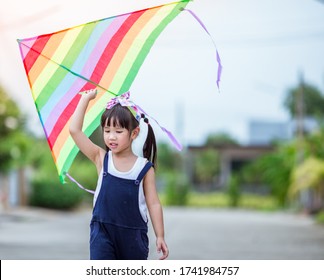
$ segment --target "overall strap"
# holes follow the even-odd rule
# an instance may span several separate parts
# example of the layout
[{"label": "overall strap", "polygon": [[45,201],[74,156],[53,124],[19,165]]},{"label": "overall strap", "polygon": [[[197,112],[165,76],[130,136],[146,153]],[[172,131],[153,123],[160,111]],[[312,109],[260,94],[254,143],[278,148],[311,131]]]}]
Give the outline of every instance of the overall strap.
[{"label": "overall strap", "polygon": [[108,164],[109,152],[107,152],[104,159],[103,168],[103,176],[106,176],[108,173]]},{"label": "overall strap", "polygon": [[137,185],[141,184],[139,183],[141,182],[148,171],[153,165],[154,164],[148,161],[144,167],[141,171],[136,180],[135,179],[135,184]]}]

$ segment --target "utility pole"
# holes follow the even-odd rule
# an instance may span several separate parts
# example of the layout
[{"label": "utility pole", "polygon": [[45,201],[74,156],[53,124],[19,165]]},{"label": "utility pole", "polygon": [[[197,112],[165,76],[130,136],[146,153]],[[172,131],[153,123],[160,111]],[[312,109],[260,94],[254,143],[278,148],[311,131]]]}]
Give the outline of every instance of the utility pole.
[{"label": "utility pole", "polygon": [[183,176],[187,179],[189,176],[188,165],[187,158],[188,160],[188,155],[187,144],[185,140],[185,121],[184,123],[185,115],[185,105],[184,100],[181,100],[176,103],[175,110],[176,129],[177,133],[179,136],[178,138],[183,147],[181,154],[181,169]]},{"label": "utility pole", "polygon": [[[296,164],[297,166],[303,163],[304,159],[304,132],[305,134],[304,119],[305,112],[304,103],[304,96],[305,92],[304,88],[304,76],[302,71],[301,71],[298,78],[299,80],[299,86],[296,98],[296,125],[297,143],[297,147]],[[310,197],[310,193],[308,189],[303,189],[300,191],[299,202],[305,211],[309,211],[311,204]]]},{"label": "utility pole", "polygon": [[[303,72],[299,72],[299,88],[297,93],[296,108],[296,126],[297,138],[301,143],[304,138],[304,83]],[[303,158],[302,152],[298,157],[297,159],[297,163],[298,163],[302,162]]]}]

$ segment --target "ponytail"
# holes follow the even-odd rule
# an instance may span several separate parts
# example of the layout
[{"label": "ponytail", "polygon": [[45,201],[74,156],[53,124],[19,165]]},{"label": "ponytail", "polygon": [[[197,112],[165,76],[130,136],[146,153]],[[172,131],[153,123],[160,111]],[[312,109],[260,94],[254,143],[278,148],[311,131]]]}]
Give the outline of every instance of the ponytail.
[{"label": "ponytail", "polygon": [[151,126],[148,122],[148,120],[146,117],[144,120],[148,127],[148,131],[146,140],[143,147],[143,156],[153,163],[154,167],[156,168],[157,147],[156,142],[155,135],[153,130]]}]

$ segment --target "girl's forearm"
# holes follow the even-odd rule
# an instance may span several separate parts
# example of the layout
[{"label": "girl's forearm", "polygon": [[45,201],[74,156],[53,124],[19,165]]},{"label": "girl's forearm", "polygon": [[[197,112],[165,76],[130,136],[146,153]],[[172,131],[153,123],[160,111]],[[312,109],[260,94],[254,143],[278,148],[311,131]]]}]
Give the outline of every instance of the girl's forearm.
[{"label": "girl's forearm", "polygon": [[70,133],[72,134],[81,131],[83,126],[84,118],[89,102],[89,100],[83,96],[82,96],[73,115],[72,116],[70,126]]},{"label": "girl's forearm", "polygon": [[101,153],[101,148],[92,142],[88,137],[82,130],[85,114],[90,101],[96,97],[96,90],[90,90],[83,93],[79,102],[72,116],[71,121],[69,125],[69,129],[71,137],[82,153],[86,156],[93,162],[94,162],[97,167],[99,173],[101,169],[101,163],[102,163],[100,155]]},{"label": "girl's forearm", "polygon": [[156,204],[149,207],[149,211],[153,227],[155,234],[157,238],[164,238],[164,228],[163,213],[161,204]]}]

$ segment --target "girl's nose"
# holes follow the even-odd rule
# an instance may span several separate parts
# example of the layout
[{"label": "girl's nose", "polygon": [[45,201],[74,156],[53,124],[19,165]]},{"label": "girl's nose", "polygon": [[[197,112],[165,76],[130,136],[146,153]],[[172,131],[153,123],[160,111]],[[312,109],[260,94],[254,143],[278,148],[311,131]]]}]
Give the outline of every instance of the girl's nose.
[{"label": "girl's nose", "polygon": [[116,134],[114,133],[110,133],[109,135],[109,139],[116,139]]}]

